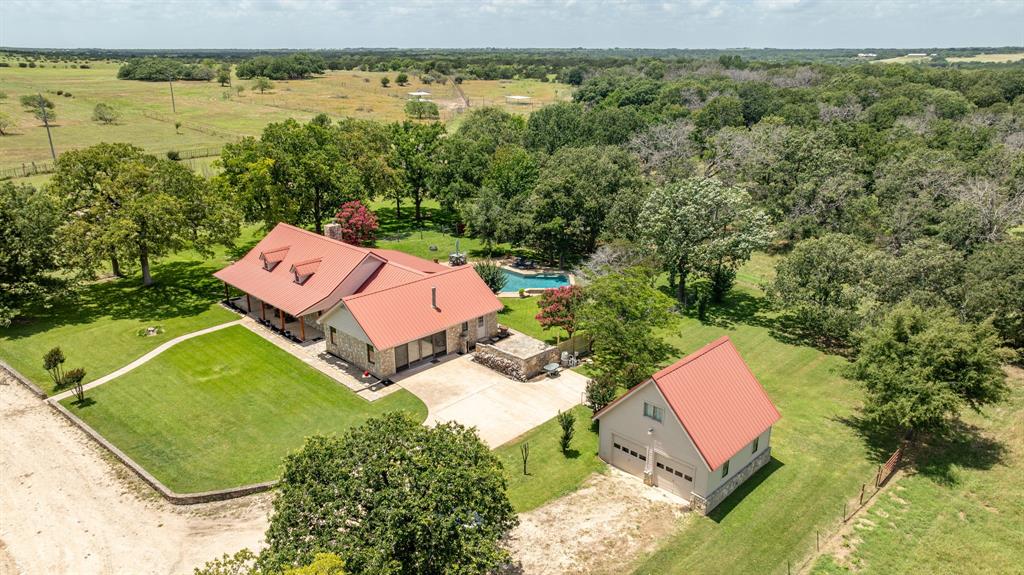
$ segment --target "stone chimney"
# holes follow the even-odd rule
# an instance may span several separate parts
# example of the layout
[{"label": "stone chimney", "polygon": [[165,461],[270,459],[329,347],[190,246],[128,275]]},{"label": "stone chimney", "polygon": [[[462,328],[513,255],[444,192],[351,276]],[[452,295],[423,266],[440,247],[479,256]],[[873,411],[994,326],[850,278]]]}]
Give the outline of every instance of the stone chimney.
[{"label": "stone chimney", "polygon": [[432,309],[438,310],[439,309],[437,303],[437,288],[434,286],[431,287]]},{"label": "stone chimney", "polygon": [[324,234],[326,237],[340,241],[342,241],[341,225],[337,223],[333,222],[324,226]]}]

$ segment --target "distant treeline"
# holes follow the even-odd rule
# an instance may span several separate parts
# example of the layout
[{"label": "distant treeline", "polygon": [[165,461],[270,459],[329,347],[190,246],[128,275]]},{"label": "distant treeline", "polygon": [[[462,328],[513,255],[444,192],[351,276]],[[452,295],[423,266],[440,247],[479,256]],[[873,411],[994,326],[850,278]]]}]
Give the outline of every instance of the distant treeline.
[{"label": "distant treeline", "polygon": [[186,80],[201,81],[208,81],[216,77],[216,73],[212,65],[208,63],[188,63],[178,59],[154,57],[143,58],[130,60],[119,68],[117,75],[119,79],[150,81]]},{"label": "distant treeline", "polygon": [[304,79],[324,72],[326,65],[324,58],[318,54],[298,53],[274,56],[267,55],[259,56],[241,61],[237,66],[236,71],[237,77],[245,79],[259,77],[264,77],[276,80]]}]

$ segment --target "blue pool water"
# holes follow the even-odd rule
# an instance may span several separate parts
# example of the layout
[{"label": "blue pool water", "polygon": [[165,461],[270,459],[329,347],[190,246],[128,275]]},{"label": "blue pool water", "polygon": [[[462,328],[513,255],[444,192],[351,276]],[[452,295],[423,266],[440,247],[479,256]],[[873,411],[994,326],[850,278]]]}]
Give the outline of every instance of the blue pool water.
[{"label": "blue pool water", "polygon": [[516,292],[520,289],[535,289],[554,288],[569,285],[569,280],[567,276],[563,274],[541,275],[529,275],[521,274],[507,270],[503,270],[506,276],[506,283],[502,291],[507,292]]}]

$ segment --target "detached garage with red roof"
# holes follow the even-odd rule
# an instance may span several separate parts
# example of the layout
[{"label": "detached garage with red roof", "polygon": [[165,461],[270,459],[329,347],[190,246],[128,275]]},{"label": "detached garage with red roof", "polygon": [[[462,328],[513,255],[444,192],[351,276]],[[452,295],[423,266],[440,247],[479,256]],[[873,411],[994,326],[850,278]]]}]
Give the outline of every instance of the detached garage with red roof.
[{"label": "detached garage with red roof", "polygon": [[741,484],[771,459],[770,440],[772,426],[781,416],[728,337],[722,337],[661,371],[594,415],[599,422],[600,436],[599,456],[605,461],[689,501],[695,510],[710,512]]}]

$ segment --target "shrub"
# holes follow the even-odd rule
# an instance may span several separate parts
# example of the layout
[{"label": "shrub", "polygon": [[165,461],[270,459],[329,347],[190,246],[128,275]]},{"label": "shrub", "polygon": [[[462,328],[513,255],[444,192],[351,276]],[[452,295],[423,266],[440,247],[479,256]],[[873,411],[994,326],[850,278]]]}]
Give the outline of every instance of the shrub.
[{"label": "shrub", "polygon": [[599,411],[612,402],[615,398],[616,390],[616,386],[614,382],[607,378],[598,378],[589,380],[586,387],[586,405],[595,413]]},{"label": "shrub", "polygon": [[93,121],[99,122],[105,124],[112,124],[117,123],[121,116],[117,110],[108,104],[102,103],[98,103],[94,108],[92,117]]},{"label": "shrub", "polygon": [[180,160],[180,153],[176,150],[170,150],[166,152],[167,159],[171,160],[176,161]]},{"label": "shrub", "polygon": [[557,420],[562,431],[559,442],[560,448],[563,453],[568,453],[574,434],[574,428],[576,420],[574,414],[569,411],[564,412],[558,411]]},{"label": "shrub", "polygon": [[497,265],[491,262],[481,262],[473,265],[477,273],[494,294],[502,291],[507,281],[507,277],[501,268]]},{"label": "shrub", "polygon": [[375,240],[375,235],[379,226],[377,217],[361,201],[355,200],[343,204],[335,216],[334,222],[340,226],[340,239],[344,242],[359,246],[371,245]]},{"label": "shrub", "polygon": [[60,347],[54,347],[44,354],[43,359],[44,369],[48,372],[52,379],[56,388],[61,387],[64,379],[63,366],[66,359]]},{"label": "shrub", "polygon": [[440,115],[438,106],[433,102],[418,100],[409,100],[405,106],[405,111],[408,116],[418,119],[438,119]]}]

